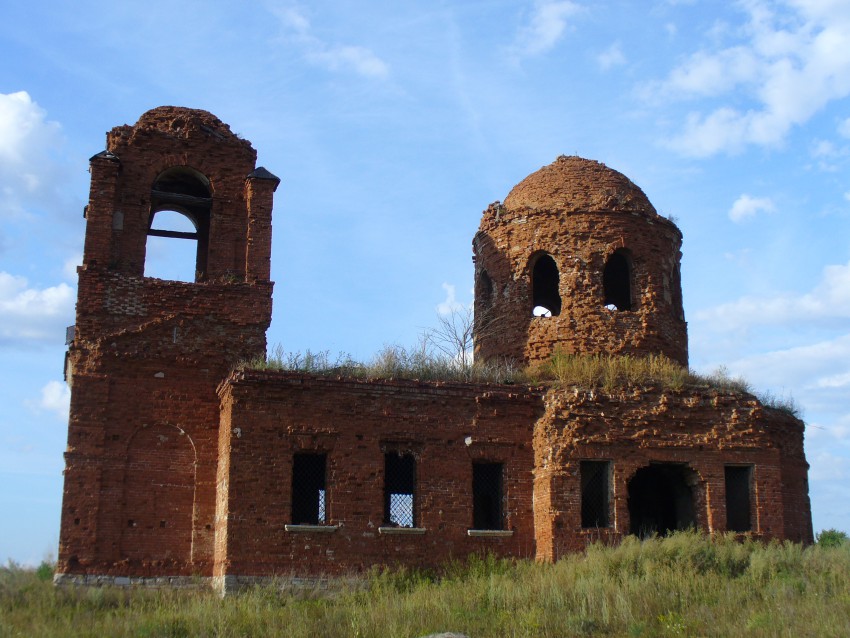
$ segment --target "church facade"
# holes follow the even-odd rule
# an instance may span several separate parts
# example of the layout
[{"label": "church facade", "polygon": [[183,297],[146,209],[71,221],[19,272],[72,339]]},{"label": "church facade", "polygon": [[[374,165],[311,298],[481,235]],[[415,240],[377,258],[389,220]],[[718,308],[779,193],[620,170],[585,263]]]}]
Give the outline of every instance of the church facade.
[{"label": "church facade", "polygon": [[[264,356],[272,306],[270,271],[272,206],[279,179],[256,163],[255,149],[207,111],[161,106],[108,133],[106,150],[91,158],[91,187],[74,333],[65,363],[71,398],[57,583],[182,585],[203,580],[224,593],[277,578],[316,578],[355,574],[377,565],[437,566],[449,560],[484,553],[552,561],[593,541],[686,528],[813,542],[802,422],[747,395],[714,388],[625,387],[614,390],[337,377],[246,368],[238,363]],[[475,272],[476,357],[535,363],[559,352],[640,356],[660,354],[687,366],[687,335],[680,282],[681,232],[657,213],[642,191],[623,175],[594,161],[563,156],[519,183],[504,200],[487,207],[473,242]],[[197,247],[195,282],[166,281],[144,275],[150,237],[192,242]],[[161,228],[166,212],[190,220],[192,233]]]}]

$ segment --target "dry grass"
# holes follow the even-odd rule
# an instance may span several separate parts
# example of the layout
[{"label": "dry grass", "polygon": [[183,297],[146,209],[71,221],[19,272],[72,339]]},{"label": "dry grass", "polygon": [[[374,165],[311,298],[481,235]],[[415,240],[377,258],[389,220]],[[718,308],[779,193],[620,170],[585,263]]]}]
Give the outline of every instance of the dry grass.
[{"label": "dry grass", "polygon": [[[418,347],[386,346],[365,364],[343,353],[332,359],[328,351],[285,352],[279,345],[265,358],[241,363],[241,368],[282,370],[356,378],[404,379],[511,384],[558,385],[563,387],[598,388],[608,392],[631,386],[654,387],[677,391],[693,388],[707,388],[741,394],[752,394],[753,390],[745,379],[731,377],[725,368],[720,368],[708,375],[698,374],[662,355],[639,357],[624,355],[580,355],[557,352],[547,362],[528,367],[520,367],[508,361],[469,362],[463,357],[452,357],[430,347],[424,342]],[[762,393],[756,395],[763,404],[799,418],[801,412],[792,397]]]},{"label": "dry grass", "polygon": [[345,638],[406,638],[444,631],[462,632],[474,638],[600,636],[664,637],[669,636],[846,636],[850,625],[850,546],[845,541],[832,547],[738,541],[730,537],[709,538],[695,533],[677,533],[668,538],[643,541],[630,537],[617,547],[591,546],[585,554],[568,555],[554,565],[486,558],[449,565],[440,574],[410,570],[376,571],[363,587],[295,593],[260,587],[222,601],[209,591],[131,591],[115,589],[56,589],[30,571],[0,567],[0,636],[269,636]]}]

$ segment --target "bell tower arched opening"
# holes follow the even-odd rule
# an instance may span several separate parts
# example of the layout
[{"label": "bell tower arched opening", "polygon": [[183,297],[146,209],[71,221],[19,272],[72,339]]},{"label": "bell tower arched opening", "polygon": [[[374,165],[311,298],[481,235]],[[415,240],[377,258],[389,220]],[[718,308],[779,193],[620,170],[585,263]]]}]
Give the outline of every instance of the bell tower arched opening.
[{"label": "bell tower arched opening", "polygon": [[[185,255],[192,249],[175,246],[170,241],[164,242],[150,239],[157,238],[194,242],[194,269],[176,279],[183,281],[202,281],[206,279],[210,218],[212,199],[209,180],[202,174],[187,166],[178,166],[165,171],[156,179],[151,190],[151,210],[148,224],[145,267],[145,276],[156,276],[160,273],[167,273],[167,278],[173,279],[174,268],[165,264],[176,254]],[[148,256],[148,248],[159,248],[151,251]]]}]

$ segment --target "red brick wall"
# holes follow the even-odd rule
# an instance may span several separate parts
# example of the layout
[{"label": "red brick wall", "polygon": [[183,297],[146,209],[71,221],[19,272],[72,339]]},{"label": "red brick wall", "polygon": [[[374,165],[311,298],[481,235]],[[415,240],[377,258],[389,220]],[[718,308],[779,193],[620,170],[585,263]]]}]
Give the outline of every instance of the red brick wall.
[{"label": "red brick wall", "polygon": [[[219,473],[219,498],[216,575],[314,575],[358,572],[377,564],[435,565],[473,553],[534,557],[535,549],[532,509],[533,457],[530,434],[540,406],[538,398],[523,390],[469,385],[408,382],[337,380],[274,372],[248,372],[236,374],[222,389],[222,432]],[[286,532],[285,525],[291,523],[292,454],[311,451],[327,453],[327,524],[339,526],[334,533]],[[425,529],[424,535],[384,535],[377,530],[383,523],[384,449],[412,450],[417,462],[417,526]],[[504,463],[505,527],[514,535],[500,538],[471,538],[466,533],[472,526],[472,463],[475,459]]]},{"label": "red brick wall", "polygon": [[[476,325],[476,355],[485,359],[506,357],[528,362],[547,360],[556,349],[568,353],[628,354],[633,355],[661,354],[687,365],[687,333],[683,310],[680,275],[681,233],[673,223],[657,214],[640,189],[619,173],[590,160],[563,157],[517,184],[503,205],[496,202],[485,211],[473,243],[476,283],[486,273],[492,282],[492,296],[477,295],[475,301]],[[558,316],[532,317],[532,272],[536,257],[544,253],[552,256],[558,268],[562,310]],[[632,311],[613,311],[605,308],[603,273],[607,261],[616,250],[627,250],[632,262]]]},{"label": "red brick wall", "polygon": [[[72,389],[58,571],[68,573],[153,576],[165,574],[212,574],[215,513],[215,476],[218,460],[219,399],[215,389],[238,361],[264,355],[271,312],[272,285],[269,276],[272,194],[278,181],[268,174],[253,177],[255,153],[249,143],[234,136],[228,127],[206,112],[164,107],[145,113],[135,126],[117,127],[107,136],[109,152],[92,157],[92,185],[87,217],[84,263],[80,266],[75,338],[69,350],[68,379]],[[164,169],[185,166],[209,178],[212,198],[206,281],[198,284],[142,278],[154,180]]]},{"label": "red brick wall", "polygon": [[[250,371],[234,375],[221,389],[223,405],[219,460],[215,575],[253,576],[347,574],[381,563],[432,566],[480,552],[555,560],[565,552],[580,550],[595,538],[616,539],[629,532],[628,483],[638,470],[655,462],[684,466],[693,478],[692,491],[697,527],[707,531],[726,531],[725,468],[727,464],[753,466],[751,533],[758,537],[812,542],[807,492],[786,482],[786,467],[804,467],[804,458],[785,459],[779,446],[794,440],[801,451],[802,423],[746,397],[705,390],[674,392],[635,388],[620,394],[555,389],[543,394],[504,387],[316,378],[300,374]],[[424,535],[384,536],[377,532],[383,517],[383,451],[389,444],[413,450],[417,459],[418,496]],[[328,454],[327,525],[339,527],[332,533],[285,531],[291,520],[292,454],[308,451]],[[508,538],[470,538],[473,459],[505,463]],[[610,528],[581,529],[581,460],[608,460],[612,464]],[[804,513],[789,523],[788,511]]]}]

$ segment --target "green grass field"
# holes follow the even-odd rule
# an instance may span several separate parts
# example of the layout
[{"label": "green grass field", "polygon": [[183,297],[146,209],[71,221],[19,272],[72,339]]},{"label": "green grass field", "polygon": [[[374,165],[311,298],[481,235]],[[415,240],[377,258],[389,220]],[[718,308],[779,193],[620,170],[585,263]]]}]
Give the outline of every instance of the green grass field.
[{"label": "green grass field", "polygon": [[0,636],[249,636],[403,638],[444,631],[462,632],[473,638],[524,636],[850,636],[850,544],[841,532],[824,533],[817,545],[805,548],[795,544],[739,542],[731,538],[710,539],[694,533],[678,533],[668,538],[640,541],[631,537],[618,547],[592,546],[586,554],[569,556],[552,565],[520,561],[480,559],[449,565],[439,574],[402,570],[375,572],[356,585],[334,586],[322,591],[285,592],[268,586],[223,599],[208,591],[97,589],[54,589],[48,565],[30,571],[11,564],[0,570]]}]

